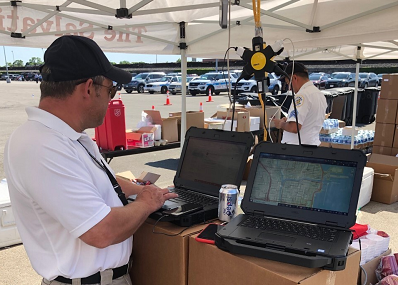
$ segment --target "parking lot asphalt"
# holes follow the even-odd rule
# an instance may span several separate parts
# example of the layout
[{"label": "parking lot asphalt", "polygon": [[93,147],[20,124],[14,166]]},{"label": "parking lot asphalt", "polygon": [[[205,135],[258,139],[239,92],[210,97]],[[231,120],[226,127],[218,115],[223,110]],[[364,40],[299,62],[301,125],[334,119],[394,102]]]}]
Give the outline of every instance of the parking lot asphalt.
[{"label": "parking lot asphalt", "polygon": [[[8,84],[4,81],[0,81],[0,95],[1,99],[0,110],[0,179],[5,177],[3,166],[3,155],[5,143],[13,130],[26,121],[27,117],[24,109],[28,106],[37,106],[40,98],[40,92],[39,85],[34,82],[13,82]],[[160,174],[161,176],[157,184],[164,187],[171,184],[177,167],[180,149],[167,150],[114,158],[110,165],[115,172],[131,171],[136,177],[143,171],[148,171]],[[11,247],[0,249],[0,285],[10,285],[19,284],[23,285],[40,284],[40,278],[33,269],[30,264],[22,244]],[[165,106],[166,94],[140,94],[136,93],[128,94],[121,90],[120,94],[125,107],[126,129],[135,129],[141,118],[142,110],[149,109],[153,106],[161,112],[162,117],[167,117],[169,112],[181,111],[181,95],[170,95],[171,105]],[[357,223],[368,224],[375,229],[385,231],[391,236],[390,247],[394,250],[398,250],[398,219],[395,218],[398,211],[398,203],[387,205],[371,202],[362,208],[358,215]],[[187,111],[197,111],[202,101],[205,117],[210,117],[218,110],[220,105],[230,103],[226,94],[221,95],[212,97],[214,102],[206,102],[207,96],[203,95],[193,96],[188,95],[186,99]],[[90,136],[94,137],[94,128],[86,131]],[[116,98],[120,96],[118,91]]]}]

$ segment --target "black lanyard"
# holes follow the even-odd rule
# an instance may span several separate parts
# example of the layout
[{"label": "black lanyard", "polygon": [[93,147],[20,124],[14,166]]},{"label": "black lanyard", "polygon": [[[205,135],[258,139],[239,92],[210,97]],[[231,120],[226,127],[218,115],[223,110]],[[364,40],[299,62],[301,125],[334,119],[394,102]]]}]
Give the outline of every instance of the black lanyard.
[{"label": "black lanyard", "polygon": [[124,206],[128,204],[125,194],[122,190],[121,186],[120,186],[115,178],[109,170],[105,165],[102,160],[100,161],[97,160],[88,150],[79,140],[77,140],[82,146],[93,160],[97,163],[99,167],[105,171],[109,178],[115,191],[120,199]]}]

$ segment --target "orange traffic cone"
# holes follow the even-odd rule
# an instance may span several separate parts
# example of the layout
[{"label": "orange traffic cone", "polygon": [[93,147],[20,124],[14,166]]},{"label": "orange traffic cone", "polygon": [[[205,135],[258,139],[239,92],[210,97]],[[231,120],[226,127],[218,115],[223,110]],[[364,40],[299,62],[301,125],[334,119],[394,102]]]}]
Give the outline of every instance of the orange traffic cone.
[{"label": "orange traffic cone", "polygon": [[152,106],[152,110],[155,110],[155,106],[153,104]]},{"label": "orange traffic cone", "polygon": [[173,105],[170,103],[169,92],[170,91],[167,91],[167,95],[166,102],[164,105]]},{"label": "orange traffic cone", "polygon": [[199,112],[203,112],[203,106],[201,101],[200,103],[200,108]]},{"label": "orange traffic cone", "polygon": [[119,94],[119,100],[122,100],[120,91]]},{"label": "orange traffic cone", "polygon": [[205,102],[214,102],[212,99],[212,90],[213,89],[209,88],[208,100]]}]

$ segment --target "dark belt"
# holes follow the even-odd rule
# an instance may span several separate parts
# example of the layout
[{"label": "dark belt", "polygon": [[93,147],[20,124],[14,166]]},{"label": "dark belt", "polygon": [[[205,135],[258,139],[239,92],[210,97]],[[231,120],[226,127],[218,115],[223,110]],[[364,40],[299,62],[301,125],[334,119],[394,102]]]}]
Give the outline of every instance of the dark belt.
[{"label": "dark belt", "polygon": [[[98,272],[90,276],[83,278],[81,278],[81,284],[96,284],[101,282],[101,277],[100,272]],[[116,279],[126,274],[128,269],[128,264],[125,265],[117,268],[112,269],[113,271],[113,278],[111,279]],[[55,280],[62,283],[72,284],[72,279],[70,279],[60,276],[58,276]]]}]

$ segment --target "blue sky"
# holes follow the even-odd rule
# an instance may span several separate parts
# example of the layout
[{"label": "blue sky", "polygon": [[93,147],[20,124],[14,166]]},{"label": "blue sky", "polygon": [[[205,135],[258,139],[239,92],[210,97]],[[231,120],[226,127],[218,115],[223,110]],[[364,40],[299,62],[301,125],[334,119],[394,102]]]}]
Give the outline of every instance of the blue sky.
[{"label": "blue sky", "polygon": [[[106,53],[106,55],[111,62],[119,63],[121,61],[126,60],[130,62],[144,62],[148,63],[175,62],[180,58],[180,56],[174,55],[159,55],[137,54],[132,54],[110,53]],[[8,46],[4,46],[5,49],[7,61],[9,63],[13,62],[13,60],[21,60],[25,63],[29,61],[33,57],[40,57],[43,61],[43,55],[46,49],[36,48],[16,47]],[[0,51],[0,66],[5,66],[4,50],[2,45]],[[190,60],[190,58],[187,59]]]}]

